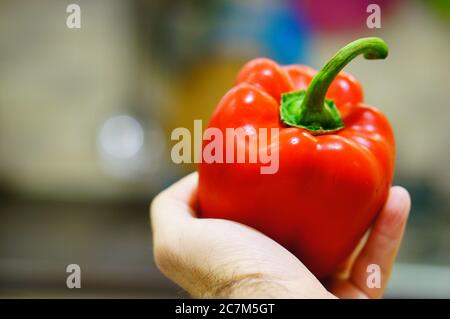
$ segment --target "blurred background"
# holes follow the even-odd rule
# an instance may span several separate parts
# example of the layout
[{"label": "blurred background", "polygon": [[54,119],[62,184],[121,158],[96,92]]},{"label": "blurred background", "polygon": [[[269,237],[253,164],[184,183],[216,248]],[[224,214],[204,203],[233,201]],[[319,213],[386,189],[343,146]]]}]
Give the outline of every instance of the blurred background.
[{"label": "blurred background", "polygon": [[[195,169],[192,165],[173,165],[170,156],[170,131],[179,126],[192,128],[194,119],[207,120],[221,97],[232,86],[235,75],[246,61],[257,56],[270,57],[282,64],[301,63],[318,68],[343,45],[361,36],[381,36],[391,46],[388,60],[368,62],[359,57],[346,68],[366,87],[365,101],[378,107],[388,116],[395,130],[398,146],[395,183],[407,187],[412,195],[413,209],[396,267],[386,297],[450,297],[450,143],[448,138],[450,77],[448,57],[450,50],[450,0],[309,1],[305,0],[198,1],[116,0],[0,1],[0,297],[188,297],[159,273],[152,260],[148,207],[154,195],[180,177]],[[79,264],[82,270],[82,289],[66,289],[66,265]],[[68,29],[66,7],[73,2],[81,6],[81,29]],[[381,29],[367,29],[368,3],[377,3],[381,8]]]}]

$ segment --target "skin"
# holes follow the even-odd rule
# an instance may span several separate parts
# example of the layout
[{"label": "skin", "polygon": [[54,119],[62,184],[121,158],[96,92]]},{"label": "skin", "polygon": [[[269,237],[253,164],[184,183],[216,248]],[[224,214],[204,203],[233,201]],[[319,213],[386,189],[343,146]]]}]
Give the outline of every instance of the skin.
[{"label": "skin", "polygon": [[[168,277],[194,297],[201,298],[381,298],[386,287],[402,239],[410,208],[410,196],[404,188],[396,186],[391,188],[388,198],[369,232],[343,266],[326,280],[321,282],[292,254],[267,236],[249,227],[232,221],[217,219],[200,219],[196,217],[198,177],[198,173],[192,173],[159,194],[152,203],[150,209],[155,261],[159,269]],[[367,269],[368,264],[379,264],[381,271],[381,288],[369,288],[366,284],[368,274]]]}]

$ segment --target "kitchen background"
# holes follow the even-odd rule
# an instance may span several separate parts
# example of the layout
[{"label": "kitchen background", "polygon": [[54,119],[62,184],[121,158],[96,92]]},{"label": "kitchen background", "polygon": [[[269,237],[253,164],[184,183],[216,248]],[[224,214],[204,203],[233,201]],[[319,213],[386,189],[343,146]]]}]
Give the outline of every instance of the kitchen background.
[{"label": "kitchen background", "polygon": [[[386,297],[450,297],[450,145],[448,131],[450,116],[449,98],[450,4],[449,0],[310,1],[306,0],[196,1],[105,0],[51,1],[2,0],[0,4],[0,297],[188,297],[160,274],[152,260],[148,207],[153,195],[196,167],[191,165],[174,166],[170,158],[170,131],[179,126],[192,128],[194,119],[207,120],[220,98],[233,84],[233,79],[243,63],[256,56],[267,56],[283,64],[300,63],[319,68],[341,46],[361,36],[381,36],[391,46],[388,60],[367,62],[360,58],[352,62],[345,70],[356,76],[366,89],[366,102],[378,107],[389,117],[396,133],[398,148],[395,184],[406,186],[412,195],[413,207],[405,238]],[[65,267],[74,262],[82,268],[82,289],[67,289]],[[73,2],[81,6],[81,29],[68,29],[66,7]],[[381,5],[381,29],[367,29],[368,3]]]}]

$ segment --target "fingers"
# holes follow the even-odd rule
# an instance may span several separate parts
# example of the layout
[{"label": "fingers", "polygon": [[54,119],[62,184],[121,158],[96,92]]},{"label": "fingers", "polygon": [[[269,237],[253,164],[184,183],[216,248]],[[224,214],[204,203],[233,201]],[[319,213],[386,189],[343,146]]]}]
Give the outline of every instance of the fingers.
[{"label": "fingers", "polygon": [[169,199],[179,201],[189,205],[193,208],[195,204],[198,181],[198,172],[194,172],[184,177],[177,182],[172,185],[161,193],[161,195],[167,195]]},{"label": "fingers", "polygon": [[185,288],[189,288],[189,276],[182,276],[187,272],[183,270],[189,266],[185,264],[184,255],[183,243],[190,240],[190,235],[192,235],[193,225],[197,219],[193,218],[195,215],[193,208],[196,201],[196,196],[198,180],[198,174],[195,172],[183,178],[156,196],[151,205],[150,209],[150,213],[153,241],[153,251],[155,263],[161,271],[178,284]]},{"label": "fingers", "polygon": [[195,215],[193,209],[195,205],[198,180],[198,173],[194,172],[183,178],[156,196],[152,203],[150,208],[151,212],[151,220],[154,228],[158,228],[166,226],[166,224],[181,218],[185,219],[194,215]]},{"label": "fingers", "polygon": [[196,200],[196,195],[198,180],[198,174],[195,172],[183,178],[159,194],[153,201],[150,208],[150,214],[154,246],[158,248],[161,244],[166,243],[177,234],[192,221],[194,214],[193,206]]},{"label": "fingers", "polygon": [[[376,220],[366,244],[355,261],[350,277],[350,282],[358,288],[369,298],[377,298],[381,297],[388,281],[403,235],[410,209],[411,202],[409,194],[403,187],[392,187],[387,201],[385,205]],[[376,277],[373,277],[374,281],[370,285],[367,281],[370,275],[376,276],[375,272],[380,270],[380,285],[377,287],[377,282]]]}]

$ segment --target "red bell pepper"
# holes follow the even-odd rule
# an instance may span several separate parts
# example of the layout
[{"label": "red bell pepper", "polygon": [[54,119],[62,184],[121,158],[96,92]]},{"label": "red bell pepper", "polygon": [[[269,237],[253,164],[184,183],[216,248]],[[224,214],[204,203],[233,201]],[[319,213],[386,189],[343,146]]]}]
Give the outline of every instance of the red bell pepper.
[{"label": "red bell pepper", "polygon": [[[393,179],[395,152],[393,131],[387,119],[380,111],[363,103],[363,94],[361,86],[352,76],[340,72],[350,60],[363,53],[366,59],[385,59],[388,53],[387,45],[380,38],[361,38],[342,48],[318,73],[309,67],[298,65],[280,66],[271,60],[260,58],[247,63],[237,77],[236,85],[223,97],[211,118],[208,127],[216,127],[225,134],[226,128],[252,127],[279,128],[278,143],[269,144],[270,151],[279,153],[279,170],[274,174],[262,175],[259,169],[262,163],[209,163],[203,162],[199,164],[199,204],[202,217],[228,219],[251,226],[269,236],[291,251],[319,278],[329,275],[349,256],[371,224],[384,203]],[[207,145],[210,141],[204,141],[203,146]]]}]

